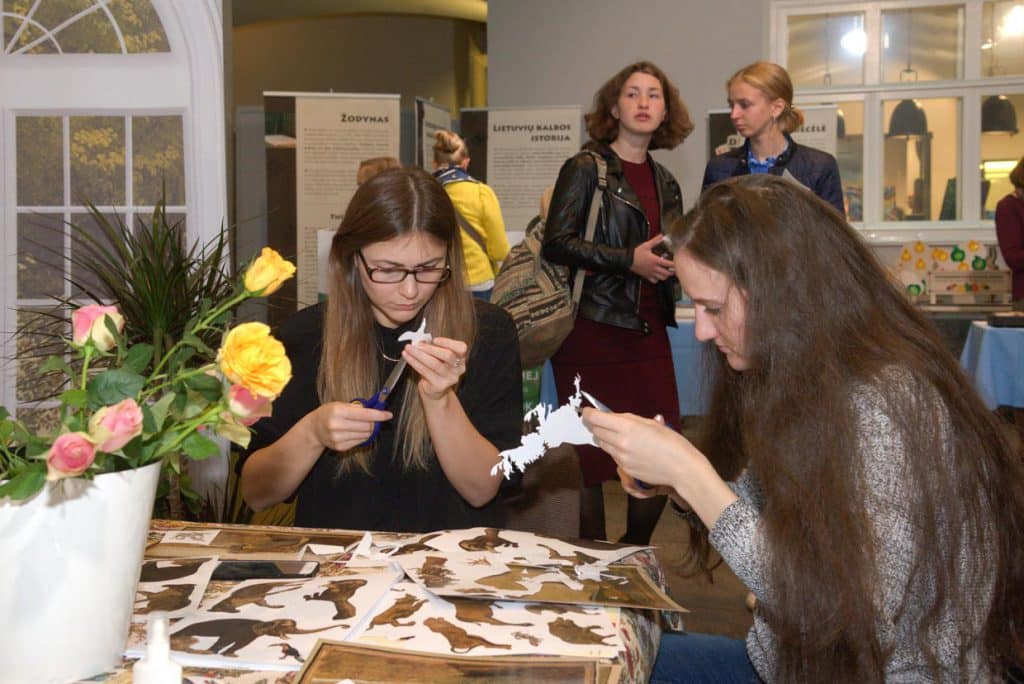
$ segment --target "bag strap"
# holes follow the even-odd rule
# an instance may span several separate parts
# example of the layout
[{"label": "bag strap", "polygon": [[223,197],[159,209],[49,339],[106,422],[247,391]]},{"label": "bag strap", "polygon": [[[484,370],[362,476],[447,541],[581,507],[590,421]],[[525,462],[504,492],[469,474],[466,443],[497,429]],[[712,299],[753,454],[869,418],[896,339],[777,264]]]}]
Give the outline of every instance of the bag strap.
[{"label": "bag strap", "polygon": [[458,224],[463,231],[469,235],[484,252],[486,254],[487,252],[485,240],[477,230],[468,222],[458,209],[455,209],[456,219]]},{"label": "bag strap", "polygon": [[[591,201],[584,238],[588,242],[592,242],[596,231],[596,225],[601,206],[601,202],[607,187],[607,164],[604,158],[595,152],[588,151],[595,162],[597,169],[597,185]],[[572,314],[575,319],[581,295],[585,273],[583,268],[578,268],[574,280],[571,299],[572,305]]]}]

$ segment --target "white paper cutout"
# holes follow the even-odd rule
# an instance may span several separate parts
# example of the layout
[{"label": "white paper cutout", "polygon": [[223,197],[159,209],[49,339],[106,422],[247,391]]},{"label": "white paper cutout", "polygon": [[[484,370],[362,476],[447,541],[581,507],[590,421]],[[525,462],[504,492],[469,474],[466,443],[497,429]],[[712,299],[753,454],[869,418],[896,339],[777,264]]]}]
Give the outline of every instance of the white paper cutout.
[{"label": "white paper cutout", "polygon": [[426,331],[426,319],[424,316],[419,327],[416,331],[408,331],[402,334],[398,337],[398,341],[408,341],[413,344],[417,344],[421,342],[430,343],[433,338],[431,334]]},{"label": "white paper cutout", "polygon": [[179,530],[166,532],[159,543],[164,544],[183,544],[205,546],[209,546],[217,536],[220,530]]},{"label": "white paper cutout", "polygon": [[535,431],[522,437],[520,446],[499,453],[501,460],[491,469],[491,476],[496,475],[500,471],[508,479],[515,470],[524,471],[525,466],[538,460],[550,449],[557,447],[564,443],[596,445],[592,433],[583,423],[580,414],[580,409],[583,400],[580,385],[580,376],[576,375],[574,383],[577,391],[568,399],[568,403],[552,411],[548,405],[542,403],[525,415],[525,421],[537,417],[538,425]]}]

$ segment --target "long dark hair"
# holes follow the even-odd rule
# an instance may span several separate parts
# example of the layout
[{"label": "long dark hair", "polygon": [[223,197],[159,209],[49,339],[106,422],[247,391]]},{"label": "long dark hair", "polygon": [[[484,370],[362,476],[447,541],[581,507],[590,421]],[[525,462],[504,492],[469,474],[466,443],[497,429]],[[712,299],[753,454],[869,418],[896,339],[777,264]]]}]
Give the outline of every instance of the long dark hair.
[{"label": "long dark hair", "polygon": [[[911,627],[920,650],[936,678],[944,678],[933,634],[951,617],[960,634],[959,671],[964,673],[971,649],[981,649],[995,670],[1020,659],[1024,620],[1024,466],[1011,447],[1003,426],[984,406],[933,327],[896,288],[865,243],[834,209],[794,183],[770,175],[731,178],[708,189],[683,221],[670,227],[671,244],[728,277],[747,297],[745,336],[749,369],[733,372],[719,352],[702,448],[723,477],[730,478],[747,466],[759,480],[766,498],[761,520],[770,553],[767,567],[772,596],[760,613],[779,637],[778,681],[881,681],[888,656],[876,601],[886,568],[865,501],[861,415],[851,408],[851,395],[863,386],[878,388],[891,429],[890,439],[901,449],[906,468],[900,490],[880,505],[906,509],[915,548],[911,557],[907,596],[894,618]],[[994,581],[994,596],[977,595]]]},{"label": "long dark hair", "polygon": [[[431,334],[465,341],[471,348],[476,335],[474,304],[464,285],[462,248],[453,206],[442,186],[427,172],[419,168],[403,167],[384,170],[357,189],[333,238],[329,258],[329,292],[324,325],[318,389],[321,402],[349,401],[354,397],[370,397],[377,388],[380,359],[375,343],[374,322],[370,303],[359,275],[358,252],[368,245],[416,232],[426,233],[445,245],[452,276],[440,285],[424,309]],[[396,431],[401,437],[400,450],[405,468],[424,467],[433,451],[415,382],[406,382]],[[339,461],[342,469],[357,466],[367,470],[371,447],[355,448]]]}]

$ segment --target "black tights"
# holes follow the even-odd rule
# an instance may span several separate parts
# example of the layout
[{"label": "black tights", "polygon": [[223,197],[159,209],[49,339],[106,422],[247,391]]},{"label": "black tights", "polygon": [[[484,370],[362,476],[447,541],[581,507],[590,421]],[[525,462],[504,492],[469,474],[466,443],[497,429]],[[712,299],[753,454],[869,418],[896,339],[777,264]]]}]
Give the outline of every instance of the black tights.
[{"label": "black tights", "polygon": [[[644,499],[628,496],[627,521],[626,533],[618,540],[623,543],[639,545],[648,545],[668,497],[660,496]],[[601,484],[580,488],[580,537],[586,539],[605,540],[607,535],[606,528],[603,492]]]}]

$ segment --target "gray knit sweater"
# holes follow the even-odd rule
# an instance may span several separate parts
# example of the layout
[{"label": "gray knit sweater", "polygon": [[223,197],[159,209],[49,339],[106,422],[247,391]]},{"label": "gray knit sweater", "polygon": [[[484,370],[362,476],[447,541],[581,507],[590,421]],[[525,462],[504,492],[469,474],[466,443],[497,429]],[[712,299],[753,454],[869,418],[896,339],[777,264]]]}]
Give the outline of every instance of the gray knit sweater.
[{"label": "gray knit sweater", "polygon": [[[893,649],[885,674],[886,682],[912,682],[935,681],[918,646],[912,622],[919,615],[914,597],[925,599],[934,589],[934,580],[921,576],[910,582],[914,545],[904,473],[906,462],[900,438],[885,410],[883,398],[877,389],[862,385],[853,392],[853,406],[857,412],[860,452],[865,460],[863,467],[867,508],[871,513],[879,583],[875,598],[878,609],[877,632],[883,649]],[[772,588],[767,583],[767,558],[770,553],[759,519],[764,506],[764,496],[758,481],[748,469],[731,485],[739,499],[726,508],[710,532],[710,541],[737,576],[757,597],[760,605],[772,603]],[[945,670],[940,681],[987,681],[993,678],[977,649],[970,651],[965,671],[956,666],[962,638],[949,610],[931,640]],[[962,575],[959,587],[968,593],[977,609],[968,634],[979,635],[992,600],[993,577],[972,572],[984,551],[963,547],[957,551]],[[755,609],[754,623],[746,639],[747,652],[754,667],[765,681],[774,682],[777,662],[778,640],[759,611]],[[906,383],[887,383],[886,391],[906,391]],[[935,419],[948,436],[949,426],[947,414]],[[896,613],[906,595],[909,599],[905,613],[897,622]]]}]

